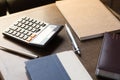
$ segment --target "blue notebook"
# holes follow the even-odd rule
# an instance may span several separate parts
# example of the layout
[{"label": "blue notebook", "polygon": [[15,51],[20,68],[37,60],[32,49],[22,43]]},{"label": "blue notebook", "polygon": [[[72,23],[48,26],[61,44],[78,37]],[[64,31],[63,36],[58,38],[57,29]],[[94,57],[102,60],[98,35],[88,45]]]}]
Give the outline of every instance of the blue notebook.
[{"label": "blue notebook", "polygon": [[[64,51],[66,52],[62,52],[57,54],[50,55],[48,56],[35,59],[25,62],[26,66],[26,70],[29,78],[31,80],[79,80],[77,79],[81,76],[81,78],[84,78],[81,80],[92,80],[90,76],[85,69],[84,66],[79,64],[80,61],[77,58],[74,52],[72,51]],[[84,75],[82,76],[80,75]],[[74,59],[71,59],[72,58]]]},{"label": "blue notebook", "polygon": [[61,63],[57,57],[56,55],[52,55],[50,56],[45,57],[41,58],[40,58],[30,61],[26,62],[26,66],[28,73],[30,76],[31,80],[70,80],[70,79],[63,67]]}]

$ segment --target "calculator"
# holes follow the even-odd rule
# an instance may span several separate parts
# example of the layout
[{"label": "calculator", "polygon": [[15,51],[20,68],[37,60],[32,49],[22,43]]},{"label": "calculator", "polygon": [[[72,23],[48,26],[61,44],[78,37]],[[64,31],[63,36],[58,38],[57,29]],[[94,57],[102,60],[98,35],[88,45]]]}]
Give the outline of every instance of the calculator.
[{"label": "calculator", "polygon": [[32,45],[41,46],[45,46],[58,32],[62,30],[61,29],[64,27],[61,25],[54,25],[43,21],[39,21],[31,18],[29,17],[23,17],[19,19],[15,22],[15,23],[8,27],[3,33],[3,35],[8,36],[10,37],[18,40]]}]

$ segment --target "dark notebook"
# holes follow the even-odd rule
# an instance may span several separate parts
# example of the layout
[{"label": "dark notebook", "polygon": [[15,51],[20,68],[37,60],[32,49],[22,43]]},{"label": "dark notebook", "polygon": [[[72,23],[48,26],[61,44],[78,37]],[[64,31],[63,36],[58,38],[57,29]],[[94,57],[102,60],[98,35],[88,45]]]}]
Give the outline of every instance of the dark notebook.
[{"label": "dark notebook", "polygon": [[110,33],[105,33],[104,36],[102,47],[101,52],[99,56],[98,63],[96,70],[96,75],[110,78],[115,79],[120,79],[120,34]]}]

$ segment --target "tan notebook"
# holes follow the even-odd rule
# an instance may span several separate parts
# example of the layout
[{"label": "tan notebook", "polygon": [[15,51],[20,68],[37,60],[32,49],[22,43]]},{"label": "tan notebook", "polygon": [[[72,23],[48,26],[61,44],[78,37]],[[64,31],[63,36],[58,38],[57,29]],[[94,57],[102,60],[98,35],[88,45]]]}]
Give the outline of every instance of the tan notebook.
[{"label": "tan notebook", "polygon": [[107,9],[101,1],[97,0],[89,0],[91,1],[85,0],[65,0],[61,1],[57,1],[56,4],[58,8],[66,19],[70,25],[79,37],[81,41],[82,40],[94,38],[102,36],[104,32],[118,31],[120,30],[120,23],[118,19]]}]

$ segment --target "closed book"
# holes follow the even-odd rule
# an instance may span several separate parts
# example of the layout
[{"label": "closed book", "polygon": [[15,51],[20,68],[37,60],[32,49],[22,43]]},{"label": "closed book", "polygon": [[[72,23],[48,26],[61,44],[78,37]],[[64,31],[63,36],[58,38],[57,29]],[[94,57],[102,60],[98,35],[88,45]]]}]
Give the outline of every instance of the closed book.
[{"label": "closed book", "polygon": [[35,59],[25,62],[26,66],[27,73],[30,80],[92,80],[91,76],[89,74],[82,64],[77,57],[73,51],[65,51],[63,52],[62,52],[55,54],[39,58]]},{"label": "closed book", "polygon": [[65,18],[66,20],[77,35],[78,36],[80,40],[85,40],[99,37],[103,36],[103,35],[105,32],[120,31],[120,23],[118,19],[108,10],[100,0],[89,0],[91,1],[85,0],[58,0],[56,3],[56,5],[57,7]]},{"label": "closed book", "polygon": [[105,77],[114,79],[118,79],[120,80],[120,34],[110,33],[105,33],[104,36],[103,42],[100,55],[99,56],[98,62],[96,70],[96,75]]}]

